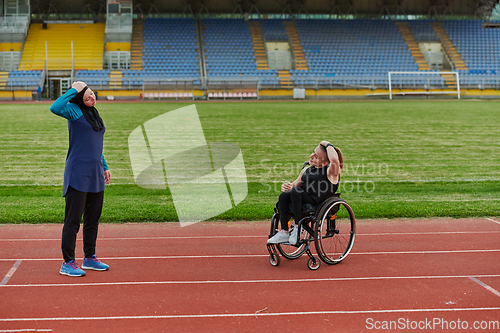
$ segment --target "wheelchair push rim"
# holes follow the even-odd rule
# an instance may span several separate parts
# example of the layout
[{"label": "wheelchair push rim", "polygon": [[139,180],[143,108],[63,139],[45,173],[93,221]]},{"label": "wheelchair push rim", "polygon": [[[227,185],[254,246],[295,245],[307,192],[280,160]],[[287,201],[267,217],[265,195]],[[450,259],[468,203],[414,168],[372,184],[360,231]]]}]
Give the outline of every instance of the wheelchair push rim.
[{"label": "wheelchair push rim", "polygon": [[340,263],[349,253],[353,247],[355,236],[355,218],[351,208],[343,199],[337,199],[325,205],[320,212],[315,228],[315,244],[316,250],[321,260],[328,264],[332,265]]},{"label": "wheelchair push rim", "polygon": [[[286,243],[275,244],[280,254],[285,258],[291,260],[296,259],[302,256],[307,249],[307,245],[309,242],[309,241],[302,243],[297,245],[293,245]],[[271,226],[272,224],[271,231],[271,236],[277,233],[281,229],[280,225],[279,214],[275,213],[273,216]],[[304,237],[310,238],[306,230],[304,233]]]}]

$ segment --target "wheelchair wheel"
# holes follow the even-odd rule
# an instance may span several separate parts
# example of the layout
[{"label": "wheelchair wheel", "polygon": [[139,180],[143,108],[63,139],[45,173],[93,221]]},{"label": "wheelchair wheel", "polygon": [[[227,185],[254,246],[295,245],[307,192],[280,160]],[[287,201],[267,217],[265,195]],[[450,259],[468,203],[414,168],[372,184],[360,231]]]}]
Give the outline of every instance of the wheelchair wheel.
[{"label": "wheelchair wheel", "polygon": [[[286,258],[291,260],[299,258],[306,250],[306,245],[307,244],[303,243],[297,246],[291,245],[287,243],[280,244],[276,244],[276,246],[281,255]],[[272,219],[272,231],[273,235],[277,233],[281,228],[279,214],[275,213]],[[303,235],[307,238],[310,238],[306,230]]]},{"label": "wheelchair wheel", "polygon": [[308,259],[307,264],[308,268],[312,270],[318,270],[321,265],[321,261],[318,259],[320,258],[312,257]]},{"label": "wheelchair wheel", "polygon": [[331,265],[341,262],[349,253],[353,247],[355,235],[355,218],[352,210],[348,204],[342,199],[334,198],[326,202],[320,210],[315,228],[315,245],[317,253],[324,262]]},{"label": "wheelchair wheel", "polygon": [[278,266],[280,263],[280,259],[278,255],[274,253],[273,252],[270,256],[270,262],[272,266]]}]

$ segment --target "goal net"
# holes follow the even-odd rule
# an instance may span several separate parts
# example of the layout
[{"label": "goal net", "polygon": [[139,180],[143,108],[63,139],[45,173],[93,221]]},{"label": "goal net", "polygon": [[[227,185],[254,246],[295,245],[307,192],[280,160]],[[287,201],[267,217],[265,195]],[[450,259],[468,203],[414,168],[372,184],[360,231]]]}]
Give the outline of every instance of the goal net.
[{"label": "goal net", "polygon": [[398,95],[404,96],[407,95],[457,95],[457,98],[460,99],[460,91],[459,72],[428,72],[388,72],[389,97],[392,101],[393,96]]}]

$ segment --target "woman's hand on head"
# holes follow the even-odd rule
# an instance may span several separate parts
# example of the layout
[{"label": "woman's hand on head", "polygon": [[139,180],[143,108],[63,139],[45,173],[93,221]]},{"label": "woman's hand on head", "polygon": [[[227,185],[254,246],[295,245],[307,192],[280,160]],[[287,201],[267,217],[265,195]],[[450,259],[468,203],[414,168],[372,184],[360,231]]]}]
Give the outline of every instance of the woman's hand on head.
[{"label": "woman's hand on head", "polygon": [[86,85],[84,82],[81,81],[77,81],[72,84],[72,88],[76,89],[77,91],[78,92],[82,91]]}]

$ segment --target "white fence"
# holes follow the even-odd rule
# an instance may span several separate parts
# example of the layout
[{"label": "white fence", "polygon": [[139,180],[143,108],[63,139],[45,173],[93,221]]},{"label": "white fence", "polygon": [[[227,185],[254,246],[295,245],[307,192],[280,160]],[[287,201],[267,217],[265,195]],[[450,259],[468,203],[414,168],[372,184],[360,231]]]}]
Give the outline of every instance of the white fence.
[{"label": "white fence", "polygon": [[0,70],[2,71],[6,71],[17,70],[19,65],[20,59],[20,52],[0,52]]},{"label": "white fence", "polygon": [[130,51],[106,51],[104,54],[104,69],[118,70],[129,69],[130,67]]}]

